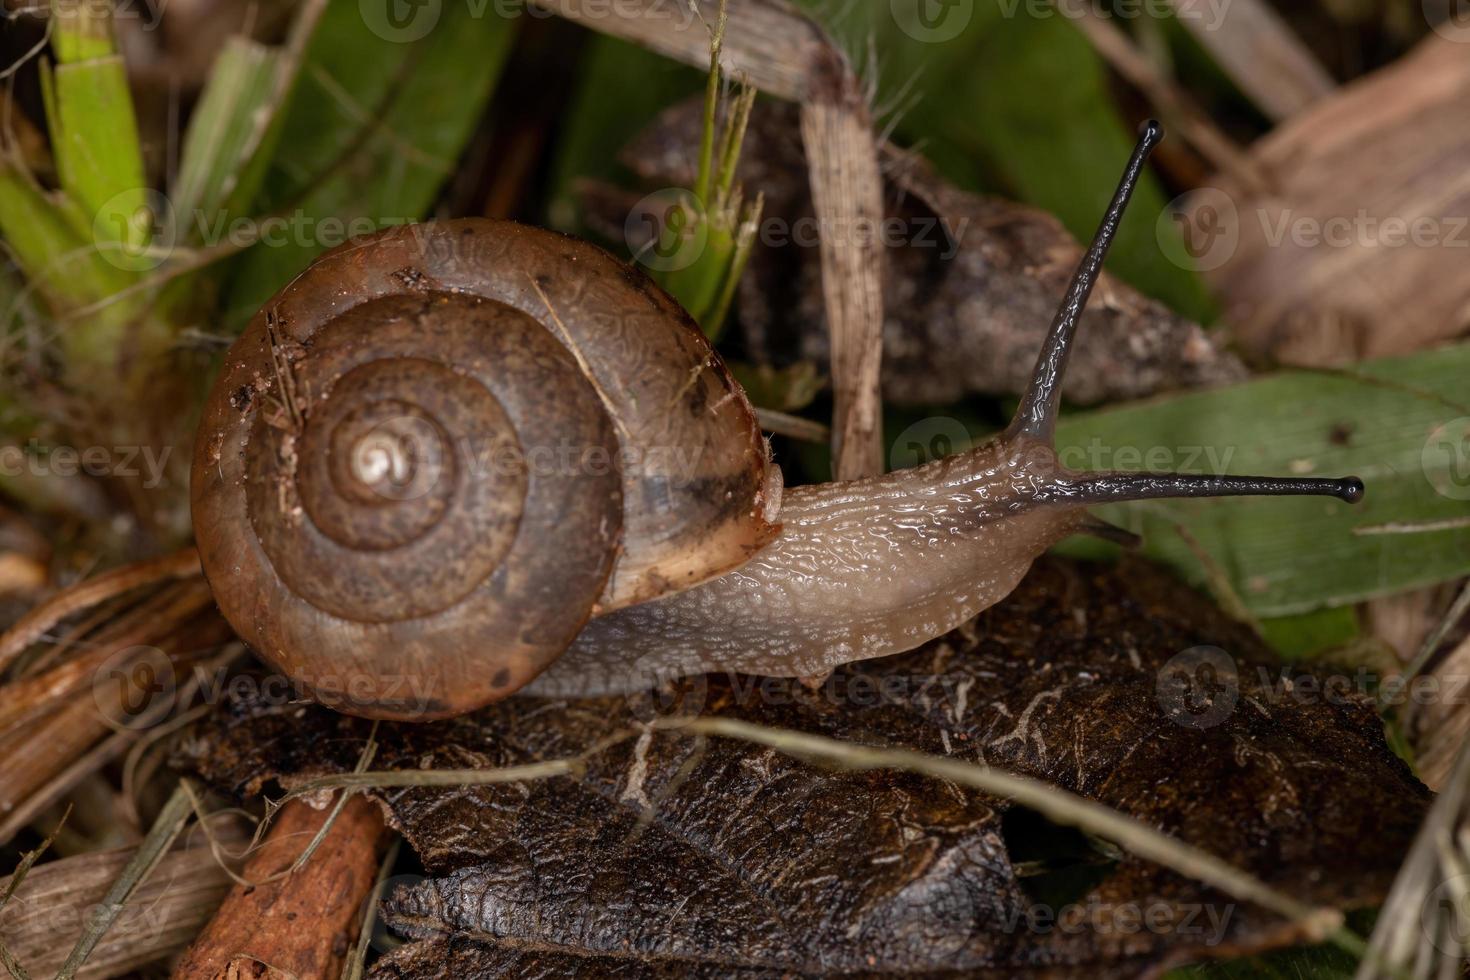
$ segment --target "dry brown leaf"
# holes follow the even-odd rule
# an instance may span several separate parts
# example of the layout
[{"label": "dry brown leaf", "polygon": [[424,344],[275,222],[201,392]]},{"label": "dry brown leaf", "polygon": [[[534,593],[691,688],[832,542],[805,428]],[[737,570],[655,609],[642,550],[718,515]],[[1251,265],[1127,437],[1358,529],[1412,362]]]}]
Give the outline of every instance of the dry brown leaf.
[{"label": "dry brown leaf", "polygon": [[[376,766],[400,769],[483,769],[580,755],[619,730],[633,734],[590,756],[584,775],[528,783],[375,791],[431,876],[396,888],[385,904],[389,925],[417,942],[379,964],[375,976],[813,976],[831,974],[930,976],[1151,976],[1177,962],[1253,952],[1300,940],[1296,926],[1143,860],[1109,852],[992,797],[910,772],[836,772],[740,742],[638,728],[661,708],[755,721],[859,743],[895,745],[1029,774],[1113,807],[1234,864],[1302,902],[1357,908],[1382,899],[1429,796],[1384,744],[1381,725],[1366,697],[1307,697],[1307,674],[1283,684],[1279,667],[1252,633],[1161,572],[1044,561],[1008,600],[956,632],[910,654],[847,666],[813,688],[798,681],[718,677],[685,681],[672,694],[564,702],[517,698],[450,722],[379,727]],[[193,745],[192,760],[217,786],[250,795],[275,778],[288,785],[354,766],[370,726],[318,708],[248,697],[216,715]]]},{"label": "dry brown leaf", "polygon": [[1470,98],[1470,63],[1464,44],[1434,34],[1402,60],[1351,85],[1280,126],[1252,149],[1251,158],[1273,187],[1269,194],[1252,195],[1227,178],[1192,196],[1182,217],[1191,259],[1209,274],[1226,303],[1226,317],[1240,343],[1258,358],[1292,364],[1323,366],[1420,350],[1463,334],[1470,323],[1470,279],[1463,274],[1470,251],[1470,127],[1465,126],[1465,107]]}]

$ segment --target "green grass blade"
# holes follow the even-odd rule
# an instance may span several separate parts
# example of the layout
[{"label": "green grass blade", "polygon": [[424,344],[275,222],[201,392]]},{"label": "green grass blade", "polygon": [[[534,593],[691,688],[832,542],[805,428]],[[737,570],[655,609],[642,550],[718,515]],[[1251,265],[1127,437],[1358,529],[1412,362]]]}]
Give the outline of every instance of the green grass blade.
[{"label": "green grass blade", "polygon": [[145,245],[152,232],[140,139],[125,66],[114,44],[110,7],[85,0],[53,0],[52,49],[59,62],[43,83],[53,150],[64,192],[93,223],[94,235],[135,247]]},{"label": "green grass blade", "polygon": [[129,273],[105,260],[97,250],[93,241],[80,234],[66,215],[65,208],[42,190],[27,173],[11,162],[0,160],[0,234],[26,275],[26,279],[56,311],[85,305],[110,295],[134,281]]},{"label": "green grass blade", "polygon": [[1361,476],[1367,485],[1367,499],[1356,507],[1316,498],[1170,501],[1101,508],[1101,516],[1145,535],[1147,553],[1174,566],[1196,583],[1206,579],[1201,564],[1174,528],[1182,523],[1227,575],[1242,601],[1257,616],[1289,616],[1470,575],[1470,413],[1464,379],[1470,376],[1470,344],[1369,363],[1351,373],[1285,372],[1229,388],[1184,394],[1144,404],[1071,416],[1059,426],[1058,443],[1063,463],[1075,469],[1168,470],[1246,474]]},{"label": "green grass blade", "polygon": [[101,4],[88,0],[51,0],[51,46],[59,62],[66,63],[81,62],[110,56],[116,53],[112,27],[110,4]]},{"label": "green grass blade", "polygon": [[220,52],[189,123],[181,155],[180,168],[171,193],[176,220],[182,222],[181,233],[187,239],[197,241],[200,235],[199,223],[192,219],[197,214],[206,219],[223,216],[224,203],[238,190],[241,175],[271,118],[267,110],[277,90],[282,67],[282,52],[244,37],[232,37]]},{"label": "green grass blade", "polygon": [[134,247],[146,244],[153,228],[147,205],[141,150],[126,73],[121,56],[112,56],[56,66],[52,83],[59,131],[53,135],[53,148],[66,192],[93,220],[98,234]]},{"label": "green grass blade", "polygon": [[287,221],[273,241],[262,241],[242,256],[227,295],[227,320],[238,323],[253,313],[269,296],[316,255],[354,233],[422,217],[440,191],[494,89],[514,38],[515,21],[497,15],[493,6],[445,4],[433,29],[412,43],[383,37],[367,24],[356,3],[333,0],[311,40],[281,128],[278,147],[253,208],[264,213],[286,212]]}]

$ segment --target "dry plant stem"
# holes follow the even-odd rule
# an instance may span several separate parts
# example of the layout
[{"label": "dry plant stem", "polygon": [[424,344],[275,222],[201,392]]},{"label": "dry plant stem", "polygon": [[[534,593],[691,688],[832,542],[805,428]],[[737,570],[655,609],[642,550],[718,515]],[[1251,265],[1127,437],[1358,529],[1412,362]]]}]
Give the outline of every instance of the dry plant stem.
[{"label": "dry plant stem", "polygon": [[[131,717],[122,710],[122,697],[133,692],[120,684],[108,684],[76,692],[48,714],[0,738],[0,814],[6,817],[3,826],[10,834],[24,825],[11,819],[16,811],[32,807],[31,797],[38,793],[63,793],[92,770],[76,762],[110,733],[117,734],[114,719]],[[167,624],[174,632],[153,641],[170,659],[178,673],[196,652],[227,642],[231,635],[224,621],[212,613],[207,613],[186,624]],[[130,730],[113,747],[119,751],[131,744],[136,734]]]},{"label": "dry plant stem", "polygon": [[182,831],[192,812],[189,799],[181,788],[176,788],[145,837],[89,916],[76,943],[56,974],[56,980],[72,980],[100,941],[120,915],[138,887],[147,880]]},{"label": "dry plant stem", "polygon": [[58,623],[72,615],[139,587],[170,578],[183,578],[201,574],[197,552],[191,547],[163,557],[118,568],[87,580],[60,593],[33,609],[0,637],[0,671],[8,669],[18,655]]},{"label": "dry plant stem", "polygon": [[1373,525],[1365,525],[1353,528],[1352,534],[1360,536],[1437,533],[1445,531],[1458,530],[1470,527],[1470,517],[1421,522],[1390,522]]},{"label": "dry plant stem", "polygon": [[[97,672],[107,662],[130,648],[139,648],[207,608],[213,601],[212,593],[201,578],[179,583],[126,614],[118,628],[111,629],[87,652],[57,666],[43,674],[15,681],[0,688],[0,733],[9,732],[78,690],[98,681]],[[116,668],[125,669],[129,664],[119,663]]]},{"label": "dry plant stem", "polygon": [[378,909],[388,882],[389,873],[395,867],[402,843],[402,838],[394,840],[380,863],[377,878],[373,889],[364,905],[363,915],[359,923],[357,942],[343,969],[342,980],[361,980],[364,973],[366,960]]},{"label": "dry plant stem", "polygon": [[[299,870],[263,885],[233,887],[217,913],[174,970],[174,980],[209,980],[237,975],[240,967],[264,966],[263,975],[289,977],[331,977],[339,975],[358,923],[360,908],[377,881],[380,851],[386,834],[378,806],[359,795],[351,797],[315,856]],[[265,842],[248,863],[243,876],[250,881],[265,881],[290,868],[306,843],[328,818],[328,810],[315,810],[302,801],[293,801],[283,809]]]},{"label": "dry plant stem", "polygon": [[316,795],[320,791],[340,788],[357,789],[404,787],[454,787],[508,783],[562,776],[578,777],[585,768],[584,755],[576,758],[485,770],[454,770],[446,769],[366,771],[325,776],[293,785],[287,799]]},{"label": "dry plant stem", "polygon": [[[816,23],[782,0],[729,0],[728,25],[722,43],[722,63],[728,76],[745,75],[757,89],[787,100],[802,101],[810,97],[813,85],[812,68],[825,54],[837,52],[835,44]],[[716,0],[698,0],[702,20],[689,14],[684,3],[667,4],[656,0],[635,0],[617,5],[622,16],[607,17],[608,5],[602,0],[533,0],[535,5],[584,26],[645,46],[667,57],[703,70],[709,65],[709,35],[704,25],[718,20]]]},{"label": "dry plant stem", "polygon": [[1442,619],[1426,638],[1413,660],[1405,669],[1405,677],[1412,680],[1422,673],[1428,663],[1451,630],[1456,626],[1470,609],[1470,583],[1467,583],[1459,593]]},{"label": "dry plant stem", "polygon": [[[76,785],[122,755],[135,742],[136,736],[133,732],[118,732],[70,764],[8,811],[0,822],[0,846],[8,842],[21,830],[33,823],[46,809],[58,802]],[[0,807],[12,807],[10,800],[5,800]]]},{"label": "dry plant stem", "polygon": [[[38,847],[23,854],[21,859],[14,872],[10,875],[0,896],[0,913],[6,908],[38,859],[50,848],[71,812],[69,806],[66,812],[50,835],[46,837]],[[6,942],[0,938],[0,964],[14,980],[29,980],[29,974]]]},{"label": "dry plant stem", "polygon": [[28,656],[24,654],[18,658],[11,671],[16,679],[30,677],[49,669],[70,652],[83,646],[89,638],[95,639],[98,633],[127,610],[131,603],[127,596],[111,599],[92,608],[45,638],[45,643],[33,644]]},{"label": "dry plant stem", "polygon": [[[836,396],[833,432],[835,479],[850,480],[882,472],[879,383],[883,314],[883,256],[874,225],[862,226],[863,220],[882,220],[882,188],[876,142],[859,80],[839,48],[816,24],[782,0],[730,0],[721,54],[728,74],[744,76],[756,89],[799,103],[821,240],[824,297],[832,340],[832,379]],[[602,0],[533,0],[539,6],[584,25],[642,45],[696,68],[709,65],[709,40],[703,25],[691,17],[687,26],[671,15],[669,6],[659,0],[641,0],[631,16],[608,17]],[[705,0],[698,6],[707,21],[715,17],[715,4]]]},{"label": "dry plant stem", "polygon": [[830,427],[817,422],[784,412],[756,407],[755,412],[762,429],[771,433],[807,442],[824,443],[831,437]]},{"label": "dry plant stem", "polygon": [[876,231],[883,219],[882,185],[871,127],[863,99],[850,75],[834,68],[833,90],[841,94],[832,101],[804,101],[801,110],[801,127],[811,170],[813,202],[824,228],[821,253],[824,303],[831,336],[831,370],[834,398],[833,479],[847,482],[883,472],[880,396],[883,252]]},{"label": "dry plant stem", "polygon": [[1331,940],[1355,952],[1362,941],[1343,930],[1340,911],[1303,904],[1209,853],[1161,833],[1143,823],[1100,804],[1037,780],[980,765],[903,750],[872,748],[800,732],[771,728],[729,718],[697,718],[656,723],[659,727],[677,731],[734,738],[769,747],[786,754],[846,769],[898,769],[934,776],[1018,802],[1056,822],[1076,827],[1111,841],[1133,853],[1214,887],[1238,900],[1250,902],[1282,915],[1300,929],[1305,942]]},{"label": "dry plant stem", "polygon": [[1184,26],[1253,102],[1275,121],[1285,120],[1332,93],[1337,86],[1327,70],[1264,0],[1232,0],[1221,9],[1218,24],[1207,0],[1170,0]]},{"label": "dry plant stem", "polygon": [[[206,846],[191,846],[177,849],[162,858],[150,878],[136,889],[118,922],[98,943],[77,975],[83,979],[119,976],[179,953],[203,926],[228,890],[229,878]],[[0,929],[17,961],[39,980],[54,976],[80,933],[85,910],[97,905],[137,851],[135,847],[52,860],[33,868],[17,892],[15,902],[0,915]],[[237,825],[226,823],[215,832],[235,844],[244,837]],[[15,974],[0,970],[0,979]]]},{"label": "dry plant stem", "polygon": [[1260,192],[1268,187],[1268,179],[1243,149],[1219,129],[1209,117],[1171,80],[1162,75],[1136,47],[1130,38],[1109,21],[1096,13],[1092,0],[1060,0],[1075,16],[1075,22],[1101,57],[1121,76],[1143,94],[1169,123],[1219,170],[1230,174],[1244,186]]},{"label": "dry plant stem", "polygon": [[[296,872],[306,865],[331,832],[341,814],[355,795],[350,792],[343,792],[337,796],[336,801],[320,827],[287,870],[287,874]],[[378,749],[376,735],[379,723],[374,721],[371,733],[354,769],[355,774],[367,771]],[[281,804],[275,804],[270,807],[269,813],[272,817]]]},{"label": "dry plant stem", "polygon": [[[1414,745],[1416,770],[1422,781],[1432,789],[1441,790],[1450,781],[1460,748],[1470,742],[1470,707],[1462,698],[1444,698],[1425,705],[1413,704],[1409,706],[1406,724]],[[1467,637],[1436,665],[1430,676],[1441,681],[1445,690],[1461,690],[1466,676],[1470,676],[1470,637]]]},{"label": "dry plant stem", "polygon": [[1455,874],[1441,862],[1441,842],[1454,839],[1470,821],[1470,741],[1462,745],[1452,774],[1427,817],[1378,916],[1368,952],[1356,975],[1356,980],[1398,977],[1410,972],[1415,977],[1461,976],[1461,958],[1466,951],[1462,944],[1457,953],[1450,949],[1449,937],[1433,933],[1441,907],[1437,907],[1434,893]]},{"label": "dry plant stem", "polygon": [[82,695],[74,698],[57,711],[0,741],[0,813],[5,816],[3,842],[27,824],[13,819],[18,813],[32,810],[31,798],[39,792],[48,796],[63,793],[88,773],[88,767],[79,764],[79,760],[100,740],[107,735],[108,729],[90,696]]}]

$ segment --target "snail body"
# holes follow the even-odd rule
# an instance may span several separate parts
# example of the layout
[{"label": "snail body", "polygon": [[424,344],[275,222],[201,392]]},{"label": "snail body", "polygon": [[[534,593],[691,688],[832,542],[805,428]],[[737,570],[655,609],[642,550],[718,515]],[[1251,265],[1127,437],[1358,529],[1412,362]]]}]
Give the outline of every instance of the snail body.
[{"label": "snail body", "polygon": [[517,224],[473,219],[394,228],[327,253],[267,304],[233,348],[207,403],[190,488],[201,561],[225,616],[255,650],[325,704],[369,717],[427,719],[461,713],[521,690],[569,697],[632,690],[664,678],[719,668],[776,676],[808,676],[848,661],[913,649],[1005,597],[1045,549],[1077,531],[1096,529],[1086,507],[1116,500],[1236,494],[1325,494],[1355,501],[1363,489],[1356,480],[1074,474],[1057,465],[1052,436],[1071,337],[1148,152],[1163,134],[1150,123],[1063,304],[1014,423],[991,443],[914,469],[854,482],[785,491],[744,394],[686,312],[648,279],[590,244]]}]

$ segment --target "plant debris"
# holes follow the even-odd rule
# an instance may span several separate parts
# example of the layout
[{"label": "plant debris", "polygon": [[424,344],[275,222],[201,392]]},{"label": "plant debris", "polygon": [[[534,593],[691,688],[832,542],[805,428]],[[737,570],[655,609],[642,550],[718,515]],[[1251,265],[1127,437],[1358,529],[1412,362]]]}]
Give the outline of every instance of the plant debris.
[{"label": "plant debris", "polygon": [[1253,146],[1250,159],[1274,182],[1269,193],[1253,193],[1227,178],[1191,197],[1185,217],[1192,253],[1219,289],[1236,339],[1250,355],[1266,361],[1309,366],[1334,366],[1426,349],[1462,334],[1470,327],[1470,287],[1462,273],[1466,246],[1470,246],[1470,192],[1463,177],[1470,133],[1462,122],[1470,90],[1470,64],[1459,41],[1433,35],[1407,56],[1295,116]]},{"label": "plant debris", "polygon": [[[887,247],[883,379],[884,397],[905,404],[950,402],[971,394],[1012,395],[1023,389],[1060,297],[1083,250],[1054,217],[1025,205],[963,192],[940,177],[919,157],[888,145],[882,155],[887,178],[883,235]],[[758,103],[748,126],[738,178],[748,195],[763,194],[766,203],[761,229],[739,295],[738,319],[753,357],[777,363],[800,359],[826,364],[828,351],[819,259],[813,245],[815,224],[796,112],[790,105]],[[1137,398],[1168,390],[1221,384],[1245,377],[1244,367],[1202,329],[1105,273],[1083,322],[1063,392],[1080,405]],[[671,107],[625,149],[621,160],[648,186],[687,186],[694,173],[701,104],[695,99]],[[658,207],[659,194],[645,198],[601,183],[581,186],[588,224],[609,239],[622,241],[629,232],[658,227],[653,215],[639,216],[638,207]],[[635,240],[626,243],[636,254],[646,243]]]},{"label": "plant debris", "polygon": [[[1352,909],[1381,901],[1430,797],[1386,745],[1371,699],[1281,666],[1255,634],[1152,566],[1113,568],[1045,559],[1009,599],[948,636],[906,655],[847,666],[819,683],[724,676],[690,679],[657,694],[568,702],[516,697],[464,718],[427,725],[379,725],[375,766],[403,770],[491,768],[586,756],[583,773],[518,784],[368,790],[420,857],[429,876],[392,887],[383,911],[389,928],[415,941],[376,965],[372,976],[575,976],[1004,975],[1153,975],[1179,962],[1257,952],[1304,940],[1299,927],[1001,800],[911,772],[837,772],[760,747],[646,726],[654,718],[696,714],[739,719],[863,744],[892,745],[1031,775],[1120,811],[1218,856],[1301,902]],[[185,757],[218,787],[247,796],[355,768],[371,724],[310,706],[243,694],[203,725]]]}]

